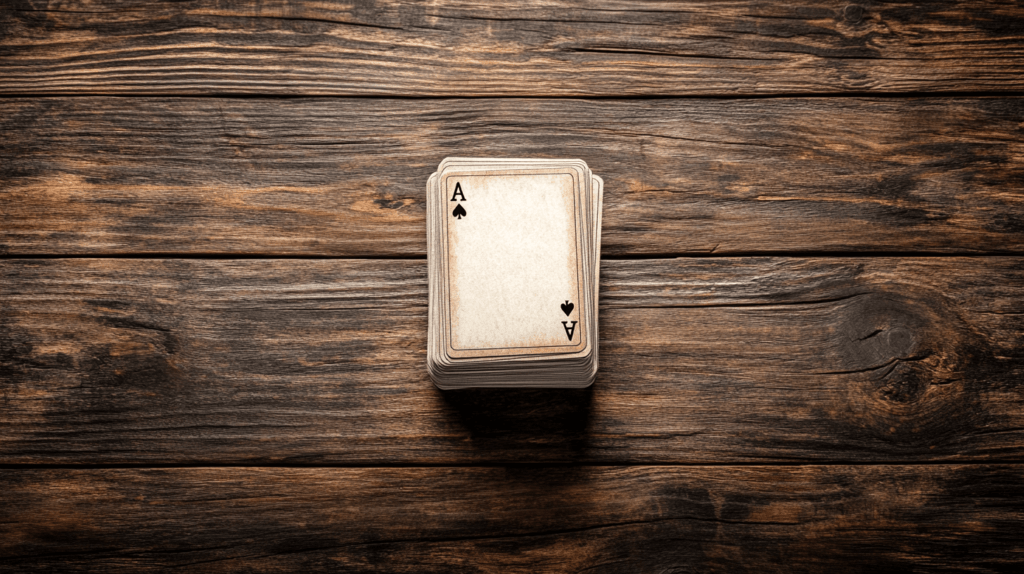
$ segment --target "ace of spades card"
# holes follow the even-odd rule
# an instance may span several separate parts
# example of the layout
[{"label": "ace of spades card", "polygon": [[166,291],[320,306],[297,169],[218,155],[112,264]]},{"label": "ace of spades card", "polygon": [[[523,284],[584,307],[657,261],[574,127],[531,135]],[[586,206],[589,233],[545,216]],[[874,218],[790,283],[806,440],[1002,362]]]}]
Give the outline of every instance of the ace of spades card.
[{"label": "ace of spades card", "polygon": [[428,266],[429,280],[428,373],[440,388],[503,386],[583,387],[592,382],[597,370],[597,291],[603,182],[580,160],[554,160],[447,158],[428,181]]}]

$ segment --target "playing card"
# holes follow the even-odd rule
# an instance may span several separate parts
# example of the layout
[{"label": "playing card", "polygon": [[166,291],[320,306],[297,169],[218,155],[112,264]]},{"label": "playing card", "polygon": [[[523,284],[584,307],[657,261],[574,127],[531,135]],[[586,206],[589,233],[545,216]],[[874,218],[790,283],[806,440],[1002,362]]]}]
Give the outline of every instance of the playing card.
[{"label": "playing card", "polygon": [[427,182],[429,303],[428,372],[441,389],[471,386],[588,386],[597,372],[597,289],[603,183],[581,160],[447,158]]},{"label": "playing card", "polygon": [[485,356],[568,353],[580,350],[588,340],[586,325],[580,326],[587,305],[584,290],[588,285],[583,264],[584,253],[583,216],[578,180],[564,170],[512,170],[503,172],[448,172],[438,183],[453,210],[444,217],[442,244],[447,291],[443,304],[448,316],[447,355],[457,358]]},{"label": "playing card", "polygon": [[[523,370],[515,372],[503,371],[500,365],[493,368],[481,369],[479,365],[459,367],[456,363],[442,355],[432,362],[428,356],[428,364],[441,364],[449,369],[473,369],[474,374],[478,377],[472,379],[471,385],[483,384],[481,377],[485,377],[488,384],[507,384],[511,385],[528,384],[543,384],[561,386],[573,386],[568,379],[563,378],[559,381],[544,381],[542,374],[551,375],[559,375],[554,370],[543,371],[536,369],[527,371]],[[590,364],[589,375],[581,375],[586,379],[590,379],[596,367],[596,352],[594,354]],[[529,383],[521,378],[528,375],[538,380]],[[436,297],[437,289],[432,289],[432,301],[437,301]],[[511,382],[508,376],[519,377],[515,383]],[[436,349],[436,345],[431,344],[432,353]],[[432,209],[430,213],[437,214],[436,210]],[[437,381],[440,386],[445,386],[441,381]],[[432,312],[431,317],[434,318],[437,314]],[[437,330],[432,328],[431,333],[434,334]],[[433,224],[430,229],[433,234],[434,230]],[[435,272],[432,272],[432,277],[436,277]],[[565,373],[568,377],[572,375],[571,373]],[[433,368],[431,376],[435,375]],[[581,373],[576,373],[578,379]],[[436,253],[436,250],[432,250],[432,254]],[[471,381],[468,378],[464,381]],[[494,359],[488,359],[489,362]],[[448,386],[454,386],[452,383]],[[431,266],[432,270],[435,268]]]}]

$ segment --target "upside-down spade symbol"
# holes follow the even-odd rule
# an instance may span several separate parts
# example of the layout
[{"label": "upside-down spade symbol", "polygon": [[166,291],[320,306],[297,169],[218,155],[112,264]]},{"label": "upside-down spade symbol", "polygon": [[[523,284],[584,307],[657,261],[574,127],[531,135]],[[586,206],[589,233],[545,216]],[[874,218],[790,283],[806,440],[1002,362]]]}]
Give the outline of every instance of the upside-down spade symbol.
[{"label": "upside-down spade symbol", "polygon": [[[572,342],[577,321],[571,321],[571,328],[568,321],[563,321],[561,322],[569,340]],[[563,312],[567,317],[571,314],[575,307],[573,303],[567,300],[559,306]]]}]

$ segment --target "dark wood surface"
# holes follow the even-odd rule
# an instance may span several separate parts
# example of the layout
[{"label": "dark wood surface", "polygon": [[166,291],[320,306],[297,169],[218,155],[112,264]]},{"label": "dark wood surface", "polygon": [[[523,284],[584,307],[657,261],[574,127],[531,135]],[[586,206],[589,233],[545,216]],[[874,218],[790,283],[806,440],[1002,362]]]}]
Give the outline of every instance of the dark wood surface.
[{"label": "dark wood surface", "polygon": [[439,392],[425,375],[426,269],[425,261],[324,260],[9,260],[0,264],[5,340],[0,359],[6,372],[0,457],[15,463],[196,464],[446,464],[560,462],[615,463],[832,462],[1019,461],[1024,430],[1024,261],[1019,258],[718,258],[603,262],[600,305],[601,371],[592,389]]},{"label": "dark wood surface", "polygon": [[0,249],[12,254],[78,254],[199,253],[384,257],[425,256],[424,181],[445,156],[484,153],[500,157],[584,157],[607,182],[601,250],[605,256],[817,252],[1021,253],[1024,249],[1024,201],[1019,194],[1024,178],[1024,99],[949,99],[774,98],[745,100],[289,99],[46,98],[7,100],[0,122],[0,145],[4,146],[5,201],[0,216]]},{"label": "dark wood surface", "polygon": [[[1019,2],[487,2],[16,0],[0,6],[0,571],[105,572],[176,569],[200,572],[358,571],[571,572],[1020,572],[1024,561],[1024,9]],[[582,157],[606,182],[601,293],[601,370],[591,389],[439,392],[425,377],[426,288],[423,190],[428,174],[446,155]]]},{"label": "dark wood surface", "polygon": [[242,571],[479,572],[730,572],[801,572],[1014,571],[1024,546],[1019,530],[1021,466],[940,465],[936,466],[696,467],[557,467],[362,469],[203,468],[187,469],[26,470],[0,474],[0,485],[13,503],[0,508],[0,531],[5,547],[0,564],[14,570],[29,567],[69,572],[93,570],[100,563],[109,572],[151,571],[168,567],[194,572]]},{"label": "dark wood surface", "polygon": [[592,2],[511,2],[496,0],[432,3],[392,0],[335,3],[318,0],[157,0],[10,0],[0,12],[0,94],[248,94],[470,96],[778,95],[791,93],[1009,91],[1024,89],[1024,8],[1015,0],[939,1],[888,3],[869,1],[803,0],[785,3],[755,0],[669,2],[612,0]]}]

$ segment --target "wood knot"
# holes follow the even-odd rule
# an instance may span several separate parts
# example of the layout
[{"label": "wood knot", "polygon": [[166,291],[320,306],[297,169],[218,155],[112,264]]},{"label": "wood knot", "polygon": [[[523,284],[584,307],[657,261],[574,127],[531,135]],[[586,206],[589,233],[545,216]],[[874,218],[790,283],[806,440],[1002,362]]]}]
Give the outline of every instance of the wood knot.
[{"label": "wood knot", "polygon": [[382,209],[400,210],[417,204],[416,200],[412,198],[400,198],[396,199],[391,196],[383,197],[372,201]]},{"label": "wood knot", "polygon": [[828,373],[841,377],[838,387],[843,405],[833,412],[845,412],[844,418],[878,438],[903,442],[935,441],[937,435],[957,434],[972,429],[982,406],[973,379],[991,352],[972,332],[942,295],[934,291],[901,286],[900,291],[865,294],[853,299],[839,311],[833,340],[836,368]]},{"label": "wood knot", "polygon": [[863,19],[864,13],[864,9],[858,5],[852,4],[846,6],[843,10],[843,19],[847,22],[853,24],[859,23]]}]

